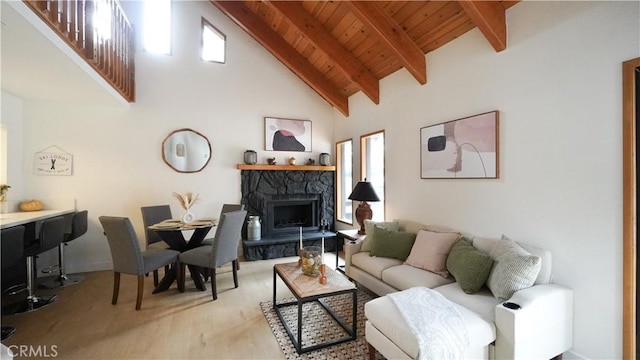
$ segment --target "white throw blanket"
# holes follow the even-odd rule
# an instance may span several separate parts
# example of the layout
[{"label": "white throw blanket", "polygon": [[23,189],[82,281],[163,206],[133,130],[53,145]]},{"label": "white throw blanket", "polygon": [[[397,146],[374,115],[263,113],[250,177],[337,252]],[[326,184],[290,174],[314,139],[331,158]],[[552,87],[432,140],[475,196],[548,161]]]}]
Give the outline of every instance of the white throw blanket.
[{"label": "white throw blanket", "polygon": [[422,360],[431,359],[465,359],[469,344],[468,331],[463,317],[453,304],[440,293],[425,287],[415,287],[400,292],[392,293],[388,295],[396,305],[419,344],[419,350],[418,359]]}]

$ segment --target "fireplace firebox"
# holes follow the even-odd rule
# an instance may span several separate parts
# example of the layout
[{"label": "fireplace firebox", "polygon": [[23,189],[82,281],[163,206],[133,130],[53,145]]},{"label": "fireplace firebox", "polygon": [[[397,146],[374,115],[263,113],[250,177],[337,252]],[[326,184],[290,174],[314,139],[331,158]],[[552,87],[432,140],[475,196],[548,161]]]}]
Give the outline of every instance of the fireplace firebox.
[{"label": "fireplace firebox", "polygon": [[305,194],[303,195],[281,195],[273,196],[269,199],[265,199],[267,211],[266,224],[266,228],[264,232],[264,236],[268,236],[296,232],[302,227],[304,231],[315,231],[319,230],[318,221],[318,196],[315,194]]}]

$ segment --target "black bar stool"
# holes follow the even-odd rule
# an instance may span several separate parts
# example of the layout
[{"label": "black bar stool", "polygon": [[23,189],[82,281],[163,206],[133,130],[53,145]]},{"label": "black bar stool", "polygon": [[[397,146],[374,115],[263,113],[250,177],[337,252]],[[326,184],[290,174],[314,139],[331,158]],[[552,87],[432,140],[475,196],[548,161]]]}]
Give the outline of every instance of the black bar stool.
[{"label": "black bar stool", "polygon": [[88,224],[88,210],[76,212],[71,215],[71,228],[70,232],[64,234],[63,242],[58,246],[58,255],[59,261],[58,265],[49,269],[43,270],[43,273],[50,273],[58,269],[59,274],[56,278],[40,284],[40,287],[50,289],[61,287],[64,287],[77,284],[85,278],[79,275],[74,275],[70,276],[66,274],[64,251],[64,247],[68,245],[69,242],[78,238],[87,232]]},{"label": "black bar stool", "polygon": [[48,219],[43,221],[41,226],[39,239],[25,249],[26,260],[27,264],[27,299],[16,309],[16,313],[21,313],[36,310],[57,301],[57,295],[47,296],[36,296],[34,293],[35,275],[35,264],[34,259],[37,255],[58,247],[62,242],[64,238],[65,221],[63,216]]},{"label": "black bar stool", "polygon": [[[23,256],[25,226],[16,226],[10,228],[2,229],[0,233],[1,268],[4,270],[11,267],[20,262]],[[10,326],[1,326],[1,340],[4,340],[10,337],[15,333],[16,329]]]}]

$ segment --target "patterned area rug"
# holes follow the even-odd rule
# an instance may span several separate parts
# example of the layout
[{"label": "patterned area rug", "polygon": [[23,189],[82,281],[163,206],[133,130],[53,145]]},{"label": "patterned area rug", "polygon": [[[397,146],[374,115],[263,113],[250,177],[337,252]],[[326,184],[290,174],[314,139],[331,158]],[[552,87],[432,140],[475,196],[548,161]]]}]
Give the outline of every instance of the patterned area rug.
[{"label": "patterned area rug", "polygon": [[[309,360],[350,359],[357,360],[368,359],[368,348],[364,332],[365,317],[364,312],[364,304],[373,298],[369,293],[358,289],[357,339],[352,341],[298,355],[291,341],[273,308],[271,301],[260,303],[263,312],[287,360]],[[316,302],[311,302],[303,305],[303,325],[302,342],[304,347],[348,336],[347,332]],[[351,310],[352,301],[350,293],[328,298],[322,300],[340,316],[344,319],[347,326],[351,327],[352,315]],[[280,308],[287,323],[295,335],[297,334],[297,305]],[[376,351],[376,359],[381,360],[385,359]],[[278,300],[278,303],[292,301],[293,299]]]}]

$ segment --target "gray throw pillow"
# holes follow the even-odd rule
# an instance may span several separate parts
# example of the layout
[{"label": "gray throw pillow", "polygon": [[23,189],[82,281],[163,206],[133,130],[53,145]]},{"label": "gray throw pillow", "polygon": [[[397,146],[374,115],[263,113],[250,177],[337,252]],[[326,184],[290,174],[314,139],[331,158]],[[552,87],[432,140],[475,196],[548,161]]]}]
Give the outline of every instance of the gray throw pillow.
[{"label": "gray throw pillow", "polygon": [[503,238],[497,242],[491,251],[490,256],[495,260],[491,272],[487,281],[487,285],[495,297],[503,301],[507,300],[517,291],[526,288],[531,287],[535,281],[541,268],[541,258],[529,253],[513,241],[506,238]]},{"label": "gray throw pillow", "polygon": [[448,271],[455,279],[464,292],[468,294],[474,294],[480,290],[487,280],[490,274],[494,261],[489,255],[485,254],[474,248],[471,242],[464,237],[456,242],[450,252],[446,261],[446,266]]},{"label": "gray throw pillow", "polygon": [[361,251],[363,252],[367,251],[371,251],[371,244],[374,240],[375,237],[374,228],[376,226],[390,230],[394,230],[395,231],[399,230],[399,221],[394,221],[384,222],[368,220],[364,220],[364,226],[366,235],[361,246]]},{"label": "gray throw pillow", "polygon": [[389,230],[375,226],[374,228],[375,238],[371,245],[370,256],[374,256],[398,259],[404,261],[409,255],[415,240],[416,234],[406,232]]}]

